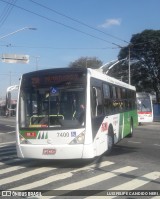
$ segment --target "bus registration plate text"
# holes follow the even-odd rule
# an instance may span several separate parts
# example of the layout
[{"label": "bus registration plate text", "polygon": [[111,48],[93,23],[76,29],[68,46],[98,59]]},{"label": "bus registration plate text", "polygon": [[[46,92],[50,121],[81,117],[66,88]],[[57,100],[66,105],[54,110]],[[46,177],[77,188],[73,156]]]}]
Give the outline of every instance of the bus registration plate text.
[{"label": "bus registration plate text", "polygon": [[54,155],[56,153],[56,149],[43,149],[43,155]]}]

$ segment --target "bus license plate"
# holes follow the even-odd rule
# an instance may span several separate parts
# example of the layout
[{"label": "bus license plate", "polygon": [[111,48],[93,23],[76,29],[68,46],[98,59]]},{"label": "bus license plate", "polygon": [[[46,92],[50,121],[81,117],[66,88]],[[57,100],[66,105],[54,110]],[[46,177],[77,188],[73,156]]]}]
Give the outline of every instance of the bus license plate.
[{"label": "bus license plate", "polygon": [[56,153],[56,149],[43,149],[43,155],[54,155]]}]

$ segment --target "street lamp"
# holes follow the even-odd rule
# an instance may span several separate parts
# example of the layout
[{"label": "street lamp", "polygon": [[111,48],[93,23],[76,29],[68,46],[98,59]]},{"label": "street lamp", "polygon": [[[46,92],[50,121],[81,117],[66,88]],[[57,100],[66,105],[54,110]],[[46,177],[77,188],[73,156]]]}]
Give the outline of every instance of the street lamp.
[{"label": "street lamp", "polygon": [[[4,54],[2,57],[3,62],[12,63],[17,63],[17,61],[21,61],[21,63],[28,63],[29,59],[29,56],[27,55],[18,55],[18,56],[15,54],[11,56],[10,54]],[[22,28],[12,32],[0,37],[0,40],[9,36],[17,33],[18,32],[25,30],[37,30],[36,28],[30,27],[24,27]]]},{"label": "street lamp", "polygon": [[25,27],[20,29],[19,29],[6,35],[0,37],[0,40],[11,35],[16,34],[16,33],[21,31],[29,29],[27,30],[38,30],[35,28],[29,27]]},{"label": "street lamp", "polygon": [[[36,30],[36,28],[32,28],[32,27],[23,27],[23,28],[17,30],[2,36],[0,36],[0,40],[9,36],[17,33],[24,30]],[[10,72],[10,86],[11,86],[11,72]],[[9,109],[9,116],[11,114],[10,109]],[[10,96],[11,97],[11,96]],[[10,105],[9,105],[10,106]],[[10,107],[9,108],[10,108]]]}]

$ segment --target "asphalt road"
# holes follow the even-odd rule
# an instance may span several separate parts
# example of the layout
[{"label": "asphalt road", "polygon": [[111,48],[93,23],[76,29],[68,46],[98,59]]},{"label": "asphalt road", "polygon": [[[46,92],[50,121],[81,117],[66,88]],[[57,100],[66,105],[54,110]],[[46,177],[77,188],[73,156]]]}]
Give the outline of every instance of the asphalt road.
[{"label": "asphalt road", "polygon": [[[65,190],[70,193],[73,190],[82,190],[76,194],[81,195],[83,190],[90,195],[95,191],[98,191],[98,196],[94,198],[99,198],[101,190],[136,190],[134,191],[142,190],[149,191],[153,190],[160,191],[160,123],[152,123],[143,125],[134,130],[134,136],[131,138],[125,138],[116,145],[111,155],[109,156],[102,156],[89,161],[75,160],[70,161],[66,160],[53,161],[39,160],[21,160],[17,158],[15,144],[15,118],[0,118],[0,190],[10,190],[8,189],[17,190],[38,190],[40,191],[45,190],[48,194],[47,189],[51,194],[46,198],[53,198],[53,194],[58,195],[52,190]],[[122,197],[118,196],[116,198],[124,198],[130,199],[139,198],[151,198],[158,199],[160,196],[156,196],[147,196],[143,197],[137,196],[126,196]],[[55,197],[58,198],[86,198],[91,199],[91,196],[73,196],[75,197],[67,196]],[[115,198],[114,196],[105,197],[103,193],[103,198]],[[43,197],[34,197],[38,199]]]},{"label": "asphalt road", "polygon": [[16,118],[14,117],[8,118],[4,117],[0,117],[0,143],[10,142],[14,142],[15,140],[15,134]]}]

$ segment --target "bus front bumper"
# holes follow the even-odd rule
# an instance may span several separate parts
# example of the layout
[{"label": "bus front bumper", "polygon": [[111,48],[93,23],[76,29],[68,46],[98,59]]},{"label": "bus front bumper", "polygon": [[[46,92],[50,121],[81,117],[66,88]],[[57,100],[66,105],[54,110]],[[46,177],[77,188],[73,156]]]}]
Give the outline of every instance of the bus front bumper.
[{"label": "bus front bumper", "polygon": [[36,145],[24,144],[20,144],[22,145],[17,145],[17,156],[20,158],[24,158],[43,159],[76,159],[87,158],[91,158],[93,157],[93,153],[92,156],[90,153],[89,157],[83,156],[84,146],[83,144],[71,145],[59,146],[61,145]]}]

